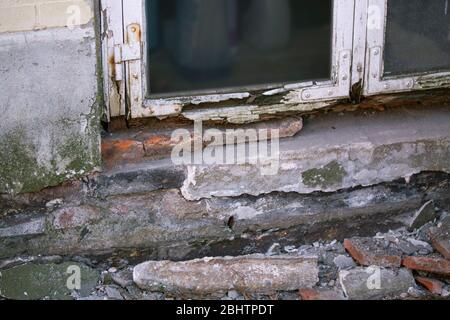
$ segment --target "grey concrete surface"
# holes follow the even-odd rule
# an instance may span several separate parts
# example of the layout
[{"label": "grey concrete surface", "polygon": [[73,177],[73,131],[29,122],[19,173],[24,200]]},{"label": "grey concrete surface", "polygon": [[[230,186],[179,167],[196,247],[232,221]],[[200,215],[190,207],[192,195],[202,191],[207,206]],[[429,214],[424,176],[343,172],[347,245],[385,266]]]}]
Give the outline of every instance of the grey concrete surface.
[{"label": "grey concrete surface", "polygon": [[275,175],[265,175],[261,174],[264,163],[255,164],[209,165],[188,165],[187,170],[187,177],[181,189],[183,195],[186,199],[195,200],[214,197],[237,196],[244,194],[257,195],[278,191],[283,192],[311,193],[316,191],[329,192],[360,186],[367,186],[409,177],[423,171],[435,171],[450,172],[450,107],[430,108],[397,108],[380,112],[364,111],[343,114],[331,113],[306,122],[303,130],[293,138],[284,139],[280,141],[279,163],[272,163],[273,167],[280,168]]},{"label": "grey concrete surface", "polygon": [[72,30],[65,28],[13,33],[0,33],[0,193],[15,193],[40,191],[44,187],[56,185],[65,180],[85,175],[98,167],[100,163],[99,107],[97,101],[99,90],[97,83],[97,63],[94,26],[90,25]]}]

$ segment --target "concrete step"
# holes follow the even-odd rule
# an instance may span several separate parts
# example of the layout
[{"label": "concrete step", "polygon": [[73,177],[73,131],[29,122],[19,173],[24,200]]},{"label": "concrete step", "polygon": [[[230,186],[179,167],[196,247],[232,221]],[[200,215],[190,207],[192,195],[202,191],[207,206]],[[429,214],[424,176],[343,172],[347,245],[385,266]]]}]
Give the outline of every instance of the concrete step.
[{"label": "concrete step", "polygon": [[450,172],[450,107],[432,108],[396,108],[381,112],[369,111],[341,114],[332,113],[306,121],[303,130],[294,137],[280,140],[279,149],[279,157],[269,157],[268,162],[260,161],[255,164],[251,163],[237,164],[196,164],[187,166],[187,177],[181,189],[183,195],[188,201],[214,197],[237,196],[244,194],[257,195],[266,194],[274,191],[307,194],[318,191],[329,192],[361,186],[368,186],[403,178],[407,179],[413,175],[425,171],[435,171]]}]

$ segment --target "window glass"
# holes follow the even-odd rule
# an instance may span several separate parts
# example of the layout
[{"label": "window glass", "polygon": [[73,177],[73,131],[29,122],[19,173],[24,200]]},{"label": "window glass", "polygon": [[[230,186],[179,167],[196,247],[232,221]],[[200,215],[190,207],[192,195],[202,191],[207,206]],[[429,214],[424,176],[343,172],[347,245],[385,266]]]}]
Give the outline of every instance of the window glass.
[{"label": "window glass", "polygon": [[398,75],[408,73],[419,73],[429,71],[436,71],[450,69],[450,0],[388,0],[384,68],[384,73],[386,76],[393,75]]},{"label": "window glass", "polygon": [[332,36],[332,0],[146,0],[149,53],[148,58],[150,94],[161,94],[187,92],[300,82],[305,81],[330,79],[331,72]]}]

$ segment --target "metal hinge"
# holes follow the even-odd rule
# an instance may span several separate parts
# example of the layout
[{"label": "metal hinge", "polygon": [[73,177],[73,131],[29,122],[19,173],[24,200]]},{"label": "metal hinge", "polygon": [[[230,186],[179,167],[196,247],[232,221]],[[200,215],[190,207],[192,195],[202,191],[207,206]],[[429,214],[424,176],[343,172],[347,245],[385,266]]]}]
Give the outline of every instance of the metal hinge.
[{"label": "metal hinge", "polygon": [[116,71],[115,80],[120,81],[124,80],[123,69],[123,63],[131,61],[140,60],[142,57],[142,43],[140,40],[140,36],[141,32],[139,24],[132,24],[127,29],[127,43],[123,44],[116,44],[114,47],[114,62],[116,66]]},{"label": "metal hinge", "polygon": [[331,85],[321,85],[309,88],[303,89],[301,93],[301,101],[306,102],[317,100],[328,100],[341,98],[348,97],[350,89],[351,75],[351,68],[352,54],[351,50],[343,50],[339,52],[339,57],[337,65],[334,69]]}]

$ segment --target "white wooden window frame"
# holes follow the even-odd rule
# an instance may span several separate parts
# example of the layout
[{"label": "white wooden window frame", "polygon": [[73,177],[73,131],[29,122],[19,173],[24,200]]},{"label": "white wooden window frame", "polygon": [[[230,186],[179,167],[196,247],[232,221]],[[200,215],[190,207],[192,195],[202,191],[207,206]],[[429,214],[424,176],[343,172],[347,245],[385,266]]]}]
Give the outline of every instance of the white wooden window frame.
[{"label": "white wooden window frame", "polygon": [[114,64],[114,50],[116,46],[124,43],[123,32],[123,21],[122,0],[101,0],[101,15],[102,45],[103,67],[104,72],[103,77],[104,91],[104,95],[109,111],[106,116],[114,117],[124,115],[126,111],[124,98],[126,94],[125,87],[125,83],[123,80],[125,70],[123,64]]},{"label": "white wooden window frame", "polygon": [[355,40],[355,47],[359,47],[366,46],[365,71],[365,81],[363,94],[367,96],[378,94],[430,89],[450,86],[450,72],[426,72],[418,74],[408,74],[397,76],[384,77],[384,53],[387,18],[388,0],[358,0],[361,2],[358,7],[356,13],[357,16],[366,16],[366,39],[362,36]]},{"label": "white wooden window frame", "polygon": [[[334,0],[333,20],[332,65],[331,80],[319,82],[305,82],[275,87],[266,87],[265,95],[289,92],[286,104],[304,104],[331,101],[348,97],[353,85],[359,87],[364,96],[407,91],[430,89],[450,86],[450,72],[426,72],[421,74],[384,77],[384,51],[387,10],[387,0]],[[234,99],[248,99],[252,93],[244,89],[229,93],[218,90],[214,93],[198,95],[158,98],[148,95],[148,70],[145,0],[102,0],[103,48],[105,79],[105,98],[108,103],[111,116],[126,115],[133,118],[144,117],[165,117],[181,113],[185,105],[218,102]]]},{"label": "white wooden window frame", "polygon": [[[121,62],[124,70],[123,78],[125,84],[129,114],[132,118],[147,117],[164,117],[179,114],[185,105],[225,101],[231,99],[247,99],[250,95],[250,91],[244,90],[236,90],[236,92],[226,92],[219,90],[213,93],[199,95],[152,98],[148,93],[148,68],[146,23],[145,12],[145,0],[101,0],[110,11],[109,17],[119,18],[117,11],[122,10],[123,30],[123,38],[111,40],[105,46],[104,52],[109,53],[114,52],[116,63],[115,72],[121,72]],[[332,62],[330,80],[318,82],[304,82],[272,87],[266,87],[268,95],[281,92],[289,92],[289,103],[313,103],[319,101],[335,100],[348,97],[352,81],[351,73],[353,38],[353,23],[355,0],[333,0],[333,13]],[[111,73],[105,81],[110,89],[107,93],[117,91],[117,86],[114,82]],[[116,114],[118,108],[123,115],[123,101],[120,108],[114,107],[115,111],[112,115]],[[134,51],[141,42],[139,57]],[[115,50],[111,49],[111,45],[116,46]],[[128,54],[129,59],[122,58]],[[119,83],[122,78],[119,73]],[[117,20],[111,21],[116,25]],[[135,33],[131,31],[139,28]],[[121,46],[119,41],[124,41]],[[107,55],[110,61],[111,57]]]}]

